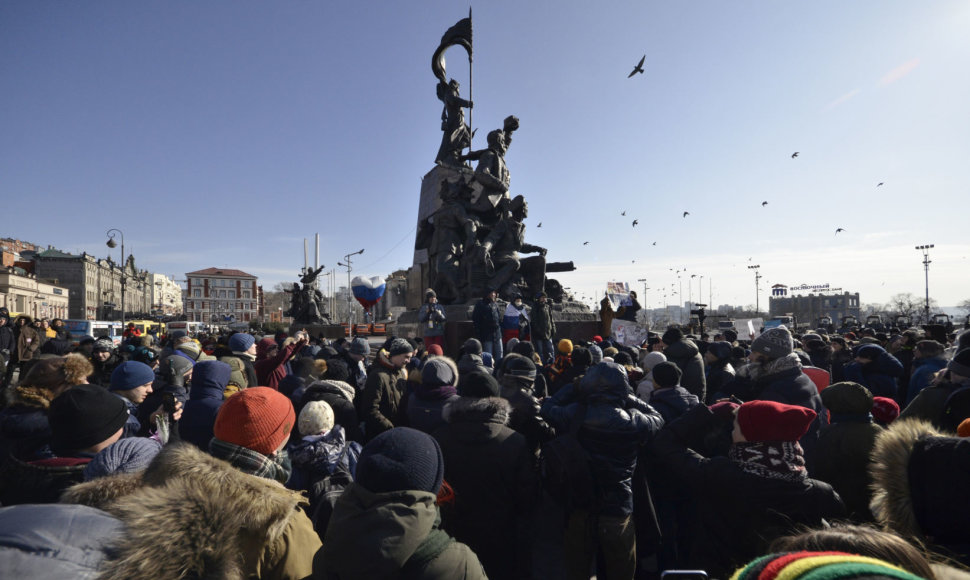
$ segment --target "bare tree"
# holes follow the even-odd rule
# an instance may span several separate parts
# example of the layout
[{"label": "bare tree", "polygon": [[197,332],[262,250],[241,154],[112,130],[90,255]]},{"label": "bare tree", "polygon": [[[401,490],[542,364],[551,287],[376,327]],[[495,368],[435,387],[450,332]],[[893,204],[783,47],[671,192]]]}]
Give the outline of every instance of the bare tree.
[{"label": "bare tree", "polygon": [[970,299],[966,299],[959,303],[957,307],[961,310],[966,314],[970,315]]}]

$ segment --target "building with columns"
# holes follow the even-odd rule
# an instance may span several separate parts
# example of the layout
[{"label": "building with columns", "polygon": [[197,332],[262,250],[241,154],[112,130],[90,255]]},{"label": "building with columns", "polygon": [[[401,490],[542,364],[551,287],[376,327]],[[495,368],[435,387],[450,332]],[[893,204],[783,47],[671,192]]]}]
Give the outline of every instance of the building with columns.
[{"label": "building with columns", "polygon": [[36,276],[27,273],[20,268],[8,267],[0,270],[0,307],[6,307],[11,315],[22,314],[37,318],[69,318],[69,292],[67,288],[37,280]]},{"label": "building with columns", "polygon": [[183,304],[182,289],[178,282],[175,280],[174,276],[170,278],[162,274],[153,273],[151,276],[151,289],[152,293],[151,304],[151,311],[157,316],[167,317],[180,315],[182,312]]},{"label": "building with columns", "polygon": [[187,286],[185,291],[183,310],[187,320],[218,326],[227,325],[233,322],[249,322],[259,320],[260,305],[261,299],[256,277],[240,270],[214,267],[185,274]]}]

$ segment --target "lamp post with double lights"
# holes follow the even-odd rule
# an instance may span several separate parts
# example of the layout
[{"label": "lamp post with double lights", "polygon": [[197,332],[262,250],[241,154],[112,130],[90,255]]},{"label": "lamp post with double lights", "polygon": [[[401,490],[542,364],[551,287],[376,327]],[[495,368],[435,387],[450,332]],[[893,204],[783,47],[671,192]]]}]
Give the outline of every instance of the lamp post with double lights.
[{"label": "lamp post with double lights", "polygon": [[760,311],[760,280],[761,278],[759,270],[761,265],[749,265],[747,268],[750,270],[754,270],[755,274],[756,292],[756,305],[755,314],[757,315]]},{"label": "lamp post with double lights", "polygon": [[924,318],[924,323],[929,323],[930,312],[929,305],[928,278],[929,264],[932,262],[929,259],[929,250],[934,248],[934,244],[929,244],[927,245],[920,245],[915,247],[915,249],[921,251],[924,258],[923,262],[925,275],[925,295]]},{"label": "lamp post with double lights", "polygon": [[106,245],[110,248],[115,248],[118,244],[115,240],[116,233],[120,237],[121,243],[121,278],[120,282],[121,286],[121,320],[122,332],[125,328],[125,312],[126,304],[125,300],[126,286],[125,261],[124,254],[124,236],[122,231],[113,227],[106,232],[108,238]]},{"label": "lamp post with double lights", "polygon": [[359,255],[363,253],[365,249],[345,255],[344,263],[338,262],[338,266],[345,267],[347,268],[348,282],[347,290],[348,296],[347,300],[348,302],[348,324],[351,328],[351,334],[353,334],[353,315],[352,303],[353,295],[351,285],[351,276],[352,266],[351,257],[355,255]]}]

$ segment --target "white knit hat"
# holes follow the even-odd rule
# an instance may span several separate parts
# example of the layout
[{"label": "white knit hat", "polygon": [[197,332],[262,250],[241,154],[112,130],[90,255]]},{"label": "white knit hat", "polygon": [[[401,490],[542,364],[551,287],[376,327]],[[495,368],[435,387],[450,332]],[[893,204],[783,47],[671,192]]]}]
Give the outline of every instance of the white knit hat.
[{"label": "white knit hat", "polygon": [[325,434],[333,428],[335,422],[334,413],[330,405],[324,401],[312,401],[303,408],[299,416],[298,423],[298,427],[301,435],[305,436]]}]

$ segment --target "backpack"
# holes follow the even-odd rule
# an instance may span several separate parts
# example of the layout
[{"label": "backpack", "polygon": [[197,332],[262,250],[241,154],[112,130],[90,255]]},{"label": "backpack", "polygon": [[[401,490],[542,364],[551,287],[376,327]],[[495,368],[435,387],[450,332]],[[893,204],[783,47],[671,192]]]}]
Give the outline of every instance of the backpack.
[{"label": "backpack", "polygon": [[310,501],[309,514],[315,529],[322,539],[325,532],[337,501],[344,491],[354,480],[353,471],[356,467],[356,461],[361,449],[360,444],[349,440],[339,455],[334,472],[315,480],[310,487],[308,496]]},{"label": "backpack", "polygon": [[587,409],[586,404],[579,404],[570,424],[570,430],[557,436],[543,445],[539,459],[540,475],[544,487],[555,501],[568,510],[579,507],[588,507],[593,504],[595,497],[589,454],[579,442],[578,433]]}]

